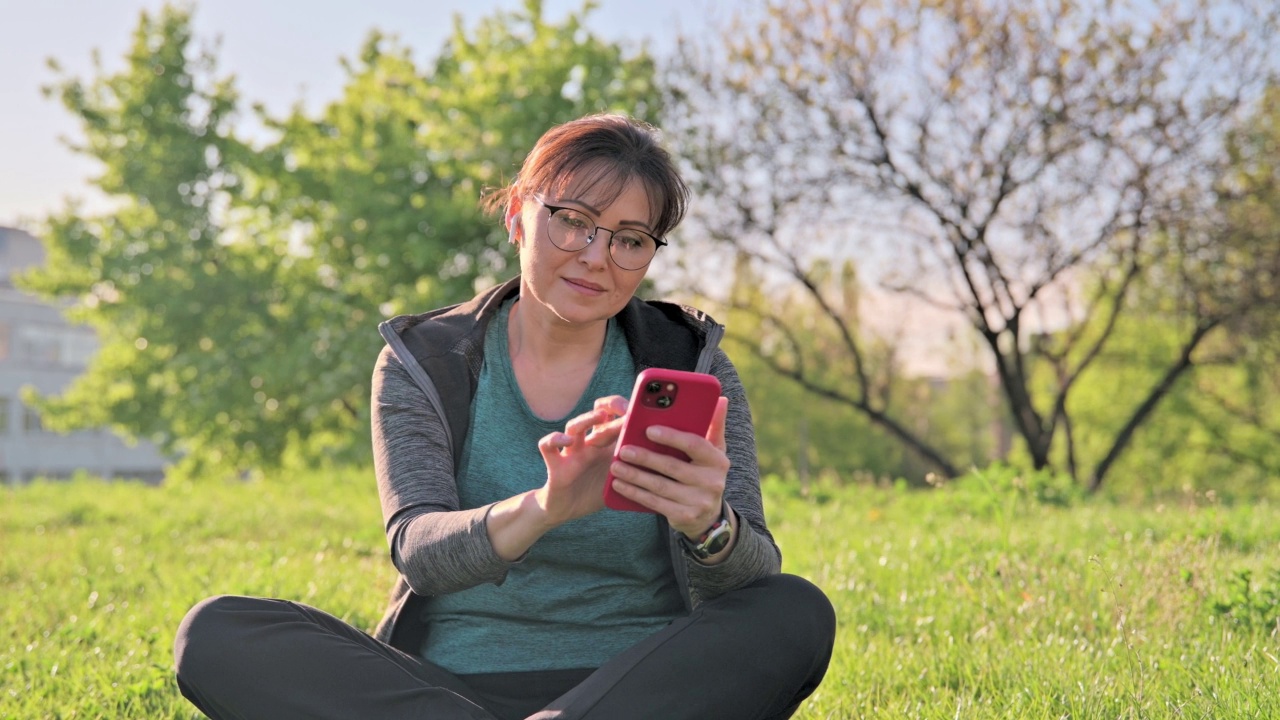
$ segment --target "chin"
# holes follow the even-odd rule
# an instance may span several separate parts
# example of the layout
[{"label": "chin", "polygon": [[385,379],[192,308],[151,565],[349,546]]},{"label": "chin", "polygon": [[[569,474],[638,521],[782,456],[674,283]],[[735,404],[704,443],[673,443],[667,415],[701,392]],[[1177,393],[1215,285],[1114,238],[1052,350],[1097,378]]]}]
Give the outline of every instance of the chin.
[{"label": "chin", "polygon": [[614,315],[616,311],[611,312],[604,309],[590,309],[578,307],[570,307],[558,306],[553,308],[555,314],[567,323],[584,325],[606,320]]},{"label": "chin", "polygon": [[605,320],[617,314],[625,303],[617,303],[611,298],[602,297],[597,299],[587,301],[577,298],[572,298],[558,302],[553,301],[552,308],[555,314],[567,322],[585,324]]}]

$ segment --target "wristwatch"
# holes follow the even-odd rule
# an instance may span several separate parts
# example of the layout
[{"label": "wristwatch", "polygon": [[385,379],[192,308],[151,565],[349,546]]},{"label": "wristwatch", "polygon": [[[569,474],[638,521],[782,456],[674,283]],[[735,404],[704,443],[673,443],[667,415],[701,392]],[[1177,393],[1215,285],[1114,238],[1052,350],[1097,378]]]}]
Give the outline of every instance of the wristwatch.
[{"label": "wristwatch", "polygon": [[679,537],[681,543],[688,553],[698,560],[705,560],[724,550],[733,539],[733,527],[728,515],[731,511],[726,506],[722,511],[720,519],[715,523],[702,535],[696,539],[690,539],[680,532]]}]

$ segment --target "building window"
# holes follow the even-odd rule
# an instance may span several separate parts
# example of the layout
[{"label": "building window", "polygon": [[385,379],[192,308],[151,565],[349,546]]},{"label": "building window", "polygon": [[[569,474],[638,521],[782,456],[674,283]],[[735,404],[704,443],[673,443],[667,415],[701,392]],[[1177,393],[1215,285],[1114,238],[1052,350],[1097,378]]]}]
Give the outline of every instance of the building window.
[{"label": "building window", "polygon": [[0,435],[8,435],[10,427],[10,399],[6,397],[0,396]]},{"label": "building window", "polygon": [[15,348],[15,358],[21,361],[50,366],[55,366],[61,361],[62,329],[40,325],[19,326],[14,340]]},{"label": "building window", "polygon": [[24,432],[29,433],[39,433],[43,431],[43,425],[38,412],[35,408],[24,406],[24,418],[23,422]]},{"label": "building window", "polygon": [[10,334],[10,327],[8,323],[0,322],[0,361],[7,360],[9,356]]}]

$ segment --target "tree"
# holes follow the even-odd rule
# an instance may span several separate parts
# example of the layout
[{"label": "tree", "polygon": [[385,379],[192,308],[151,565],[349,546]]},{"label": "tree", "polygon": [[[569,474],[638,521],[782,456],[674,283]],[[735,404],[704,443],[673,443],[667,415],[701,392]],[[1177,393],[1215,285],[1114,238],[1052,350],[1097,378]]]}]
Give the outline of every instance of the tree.
[{"label": "tree", "polygon": [[[840,342],[825,325],[814,323],[813,304],[806,295],[791,292],[784,297],[762,293],[760,278],[753,272],[749,256],[739,255],[733,279],[732,304],[726,319],[727,332],[724,344],[745,384],[752,407],[761,472],[797,478],[803,487],[809,484],[812,467],[847,477],[863,472],[877,477],[896,477],[905,474],[902,449],[886,442],[883,433],[848,408],[828,399],[813,397],[797,384],[776,382],[775,360],[779,355],[817,364],[815,371],[838,365]],[[775,326],[760,327],[757,321],[767,308],[769,313],[786,321]],[[877,364],[888,374],[893,366],[886,347],[877,356]],[[844,282],[851,291],[856,285],[852,276],[831,278],[827,272],[829,282]],[[856,292],[843,294],[851,301],[856,301]]]},{"label": "tree", "polygon": [[[1177,342],[1149,391],[1119,429],[1091,475],[1091,486],[1096,488],[1158,404],[1186,377],[1198,390],[1186,410],[1206,423],[1211,413],[1203,403],[1210,402],[1218,412],[1265,427],[1265,413],[1250,413],[1214,388],[1210,377],[1191,378],[1193,371],[1231,367],[1230,376],[1248,375],[1255,391],[1262,390],[1256,359],[1280,333],[1280,292],[1275,285],[1280,273],[1280,199],[1276,189],[1280,176],[1276,104],[1280,94],[1273,86],[1265,93],[1255,112],[1226,134],[1223,162],[1216,170],[1203,203],[1187,195],[1200,189],[1192,187],[1172,196],[1197,212],[1167,214],[1153,238],[1148,272],[1125,309],[1163,322],[1164,331],[1172,330]],[[1236,384],[1219,372],[1218,383],[1228,388]],[[1219,440],[1226,440],[1224,431],[1215,432]],[[1222,423],[1204,424],[1209,431]]]},{"label": "tree", "polygon": [[[743,253],[735,265],[725,344],[742,376],[752,405],[762,471],[798,478],[803,486],[813,473],[848,478],[901,478],[923,482],[934,468],[845,403],[810,392],[802,383],[777,381],[779,373],[791,379],[798,375],[817,385],[839,386],[845,361],[843,336],[829,323],[823,321],[823,311],[805,289],[793,287],[767,293],[768,283],[753,270],[751,258]],[[929,437],[934,446],[961,467],[984,466],[995,457],[999,440],[997,416],[989,383],[981,373],[975,372],[948,377],[909,377],[904,368],[903,349],[893,335],[873,332],[859,325],[853,328],[864,351],[864,361],[879,404],[891,409],[906,429]],[[846,317],[860,317],[856,304],[867,299],[851,260],[837,269],[817,262],[812,275],[822,292]],[[941,344],[957,354],[965,352],[958,342]]]},{"label": "tree", "polygon": [[581,20],[590,5],[558,24],[543,20],[541,2],[527,0],[520,11],[492,15],[469,34],[457,19],[453,36],[428,68],[418,69],[406,48],[381,33],[372,33],[355,61],[345,63],[349,79],[343,95],[313,120],[298,108],[281,120],[257,112],[277,137],[257,148],[237,138],[233,122],[240,102],[229,79],[217,79],[213,54],[193,52],[189,11],[172,8],[142,15],[124,71],[87,82],[67,78],[51,89],[82,122],[86,141],[78,149],[101,161],[105,169],[97,184],[117,201],[116,211],[88,217],[74,205],[48,219],[44,238],[51,262],[27,278],[27,286],[48,297],[72,300],[72,318],[94,325],[104,345],[87,372],[60,396],[38,399],[51,427],[66,429],[109,423],[126,434],[151,438],[195,467],[211,463],[238,468],[268,467],[292,457],[306,462],[366,456],[370,370],[382,341],[374,328],[381,318],[468,297],[476,283],[506,271],[498,224],[477,209],[481,186],[502,182],[545,128],[589,112],[616,109],[643,116],[657,111],[652,62],[642,53],[632,55],[583,31]]},{"label": "tree", "polygon": [[[1232,338],[1222,332],[1200,349],[1196,367],[1175,384],[1161,402],[1161,409],[1133,433],[1125,452],[1116,458],[1109,485],[1121,492],[1160,492],[1189,488],[1212,488],[1220,492],[1256,493],[1280,475],[1280,461],[1273,452],[1280,434],[1280,376],[1273,342]],[[1150,304],[1141,312],[1129,312],[1121,319],[1112,342],[1096,361],[1095,371],[1082,378],[1071,399],[1075,444],[1080,457],[1102,457],[1128,418],[1114,413],[1114,407],[1133,405],[1165,373],[1169,357],[1178,351],[1186,318],[1154,310]]]},{"label": "tree", "polygon": [[[1170,240],[1186,239],[1228,254],[1224,233],[1177,229],[1215,214],[1214,184],[1226,173],[1222,139],[1259,100],[1259,91],[1275,64],[1276,6],[1257,0],[1222,3],[1194,0],[1177,4],[975,1],[788,0],[770,6],[762,21],[740,20],[711,43],[685,42],[669,77],[668,129],[677,137],[703,202],[696,219],[703,236],[753,257],[775,283],[805,289],[844,344],[846,364],[840,383],[826,381],[792,359],[777,357],[778,369],[815,392],[853,407],[949,475],[957,468],[932,440],[901,423],[897,411],[879,399],[854,316],[825,295],[814,270],[832,256],[870,256],[864,262],[888,287],[962,315],[980,339],[1030,463],[1037,469],[1054,464],[1057,445],[1075,477],[1096,489],[1135,430],[1198,359],[1197,350],[1228,321],[1271,311],[1246,293],[1224,298],[1185,328],[1159,380],[1129,407],[1115,409],[1127,419],[1088,471],[1072,445],[1072,391],[1108,345],[1139,289],[1174,271],[1214,284],[1202,253],[1178,250]],[[1043,368],[1051,378],[1047,392],[1036,393],[1036,373]]]},{"label": "tree", "polygon": [[[237,98],[230,82],[214,78],[212,53],[192,51],[189,18],[181,11],[166,9],[155,15],[142,14],[123,71],[88,84],[68,78],[50,89],[83,124],[84,142],[72,148],[101,162],[103,169],[95,184],[118,201],[118,209],[101,217],[84,216],[74,204],[48,218],[43,238],[49,256],[45,267],[25,276],[25,286],[50,298],[72,300],[71,319],[93,326],[103,344],[90,369],[58,398],[44,398],[38,403],[47,426],[62,430],[109,424],[129,435],[153,438],[170,451],[178,450],[177,438],[184,435],[189,446],[199,447],[215,435],[234,440],[246,454],[272,450],[255,433],[259,413],[234,412],[244,381],[232,383],[234,370],[244,367],[242,352],[264,318],[257,309],[268,304],[266,296],[281,285],[276,264],[256,263],[257,249],[248,243],[226,243],[213,206],[240,184],[229,160],[243,151],[231,132]],[[207,345],[206,331],[221,327],[217,348]]]},{"label": "tree", "polygon": [[[1180,416],[1177,421],[1159,419],[1145,442],[1183,468],[1213,465],[1201,475],[1255,476],[1270,480],[1280,475],[1273,449],[1280,436],[1280,418],[1275,401],[1280,388],[1277,354],[1280,349],[1280,230],[1280,87],[1271,86],[1254,114],[1226,136],[1226,171],[1214,182],[1212,211],[1185,217],[1165,227],[1151,269],[1152,279],[1137,290],[1131,303],[1130,336],[1112,344],[1126,349],[1128,371],[1146,375],[1140,386],[1168,387],[1168,402],[1177,404]],[[1137,413],[1114,429],[1115,439],[1099,464],[1104,469],[1116,461],[1128,443],[1139,443]],[[1163,357],[1179,356],[1179,364],[1144,361],[1143,354],[1153,347],[1164,347]],[[1109,398],[1126,396],[1125,388],[1115,387],[1108,391]],[[1203,337],[1190,353],[1186,338]]]}]

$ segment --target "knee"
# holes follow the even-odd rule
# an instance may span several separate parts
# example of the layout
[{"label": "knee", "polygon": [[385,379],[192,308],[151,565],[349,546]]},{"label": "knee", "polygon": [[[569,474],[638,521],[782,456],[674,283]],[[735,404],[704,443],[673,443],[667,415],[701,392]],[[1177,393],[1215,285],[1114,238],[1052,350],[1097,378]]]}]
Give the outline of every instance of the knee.
[{"label": "knee", "polygon": [[830,601],[823,591],[808,580],[794,575],[780,574],[767,577],[763,582],[769,593],[773,621],[785,628],[788,635],[815,650],[829,655],[834,644],[836,629],[835,611]]},{"label": "knee", "polygon": [[206,671],[226,667],[229,653],[234,652],[238,644],[234,630],[237,617],[251,609],[257,598],[223,595],[203,599],[189,610],[179,625],[174,642],[174,656],[175,670],[179,678],[190,685],[197,685],[200,678],[206,675]]},{"label": "knee", "polygon": [[747,623],[758,641],[766,641],[777,648],[786,647],[806,655],[810,653],[829,654],[834,644],[836,629],[835,613],[831,603],[823,591],[806,579],[794,575],[778,574],[766,577],[710,602],[714,605],[718,605],[731,615]]},{"label": "knee", "polygon": [[759,672],[759,683],[777,683],[793,711],[796,704],[818,687],[826,673],[834,649],[836,629],[835,613],[831,603],[823,591],[809,581],[797,576],[781,574],[767,577],[741,589],[740,605],[746,611],[743,655],[750,658]]}]

